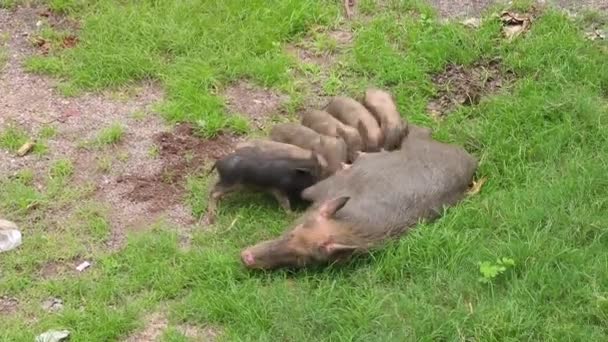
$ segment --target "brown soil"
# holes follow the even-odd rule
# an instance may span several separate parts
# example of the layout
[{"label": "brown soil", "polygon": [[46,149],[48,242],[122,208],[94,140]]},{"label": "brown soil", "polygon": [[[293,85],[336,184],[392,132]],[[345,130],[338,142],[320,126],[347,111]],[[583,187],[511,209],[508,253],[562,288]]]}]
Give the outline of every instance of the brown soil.
[{"label": "brown soil", "polygon": [[14,314],[18,309],[19,303],[17,299],[5,296],[0,296],[0,316]]},{"label": "brown soil", "polygon": [[168,320],[163,314],[159,313],[155,313],[150,316],[146,318],[146,325],[144,329],[130,336],[123,341],[128,342],[157,341],[161,336],[168,326]]},{"label": "brown soil", "polygon": [[157,145],[162,166],[157,173],[149,176],[127,175],[118,177],[116,181],[129,190],[124,193],[124,197],[134,203],[148,203],[147,210],[151,213],[157,213],[163,211],[167,208],[182,202],[186,177],[193,174],[200,173],[206,165],[213,159],[218,159],[233,151],[238,138],[227,135],[222,135],[210,140],[202,139],[194,135],[194,128],[188,124],[179,124],[173,132],[162,132],[155,135],[154,140]]},{"label": "brown soil", "polygon": [[185,324],[177,327],[178,331],[188,338],[193,341],[210,342],[215,341],[220,334],[217,330],[209,327],[203,328],[197,326]]},{"label": "brown soil", "polygon": [[258,128],[263,128],[267,118],[278,112],[283,104],[289,100],[289,97],[267,89],[263,89],[245,81],[240,81],[226,89],[224,96],[226,100],[229,113],[246,115]]},{"label": "brown soil", "polygon": [[75,266],[65,263],[54,261],[45,263],[40,269],[39,272],[40,277],[44,279],[49,279],[54,278],[72,271],[75,267]]},{"label": "brown soil", "polygon": [[[115,178],[110,184],[110,191],[107,196],[111,203],[126,203],[128,210],[122,210],[125,214],[120,219],[124,225],[137,229],[148,225],[160,215],[168,216],[170,220],[184,226],[194,224],[194,219],[188,209],[183,206],[186,180],[189,175],[200,173],[205,168],[209,168],[211,163],[232,151],[239,138],[231,135],[220,135],[212,139],[203,139],[197,136],[193,127],[189,124],[180,124],[172,131],[164,131],[154,134],[152,139],[158,151],[157,161],[159,165],[153,173],[140,173],[136,172],[124,173]],[[124,232],[118,231],[113,237],[111,244],[120,246],[124,238]]]},{"label": "brown soil", "polygon": [[462,105],[474,105],[478,103],[483,96],[499,91],[513,80],[514,76],[512,72],[502,70],[499,61],[494,60],[478,62],[471,66],[453,65],[448,65],[444,71],[436,75],[432,78],[433,82],[438,89],[438,93],[429,103],[427,107],[429,114],[437,118],[444,116],[458,107]]},{"label": "brown soil", "polygon": [[[507,9],[511,1],[503,0],[430,0],[430,2],[438,11],[441,17],[448,19],[461,19],[469,17],[479,17],[483,11],[494,5],[498,5],[500,9]],[[604,0],[536,0],[537,5],[551,5],[569,11],[579,12],[585,10],[596,10],[601,12],[608,13],[608,3]]]}]

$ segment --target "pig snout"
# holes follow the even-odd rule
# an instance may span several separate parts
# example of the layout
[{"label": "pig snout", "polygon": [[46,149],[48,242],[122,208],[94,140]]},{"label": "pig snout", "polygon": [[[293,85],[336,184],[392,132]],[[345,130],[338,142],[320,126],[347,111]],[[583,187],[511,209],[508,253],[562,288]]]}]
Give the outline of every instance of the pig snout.
[{"label": "pig snout", "polygon": [[267,269],[275,269],[286,263],[292,262],[291,261],[288,254],[285,250],[284,242],[281,238],[276,240],[267,240],[246,248],[241,253],[241,259],[244,266],[250,269],[258,269],[262,270]]},{"label": "pig snout", "polygon": [[241,259],[243,263],[246,267],[252,268],[255,264],[255,259],[254,255],[251,251],[247,250],[245,250],[241,252]]}]

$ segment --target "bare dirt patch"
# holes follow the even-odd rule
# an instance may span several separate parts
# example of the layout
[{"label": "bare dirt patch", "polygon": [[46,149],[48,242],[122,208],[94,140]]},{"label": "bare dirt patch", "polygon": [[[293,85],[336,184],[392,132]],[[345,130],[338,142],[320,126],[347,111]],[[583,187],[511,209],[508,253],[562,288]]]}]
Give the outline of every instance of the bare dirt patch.
[{"label": "bare dirt patch", "polygon": [[[354,36],[352,30],[341,28],[324,32],[322,28],[319,28],[316,33],[313,29],[313,34],[309,34],[300,41],[286,46],[285,52],[304,63],[315,64],[325,69],[331,68],[338,60],[340,56],[340,52],[352,44]],[[333,41],[336,48],[328,50],[321,47],[315,47],[315,34],[319,36],[327,35],[328,41]]]},{"label": "bare dirt patch", "polygon": [[49,279],[54,278],[73,272],[73,266],[67,263],[60,262],[56,261],[51,261],[46,263],[40,268],[39,272],[39,276],[43,279]]},{"label": "bare dirt patch", "polygon": [[[189,175],[200,173],[213,160],[232,152],[239,138],[231,135],[219,135],[212,139],[203,139],[197,136],[193,127],[189,124],[180,124],[172,131],[162,131],[153,135],[152,140],[159,154],[155,159],[159,165],[152,173],[131,172],[123,173],[110,182],[106,196],[110,202],[123,205],[123,211],[119,219],[121,226],[130,227],[136,229],[147,225],[160,214],[166,215],[173,221],[185,226],[194,223],[194,219],[189,211],[182,205],[184,197],[186,180]],[[116,231],[113,237],[112,245],[119,246],[124,238],[124,231]]]},{"label": "bare dirt patch", "polygon": [[[430,2],[437,10],[440,16],[447,19],[461,19],[467,17],[478,17],[487,9],[494,5],[498,6],[502,9],[506,9],[513,1],[499,0],[476,0],[472,1],[468,0],[430,0]],[[537,5],[543,6],[548,5],[570,11],[579,12],[585,10],[596,10],[601,12],[608,13],[608,3],[604,0],[537,0]]]},{"label": "bare dirt patch", "polygon": [[177,330],[181,332],[185,336],[190,339],[194,341],[199,341],[210,342],[215,341],[220,334],[217,330],[210,327],[202,328],[194,325],[184,324],[177,327]]},{"label": "bare dirt patch", "polygon": [[230,113],[246,115],[257,126],[261,128],[264,124],[266,119],[273,114],[279,111],[282,105],[289,100],[289,97],[270,90],[261,88],[244,81],[240,81],[226,89],[224,95],[228,109]]},{"label": "bare dirt patch", "polygon": [[127,342],[157,341],[161,336],[168,326],[168,320],[163,313],[154,313],[145,319],[146,325],[144,329],[130,336],[123,341]]},{"label": "bare dirt patch", "polygon": [[456,65],[452,64],[448,65],[443,72],[433,76],[432,80],[438,90],[437,95],[431,100],[427,106],[427,110],[432,117],[440,118],[448,114],[459,106],[475,105],[480,101],[482,97],[496,92],[508,85],[514,78],[514,74],[509,71],[503,71],[498,60],[476,62],[471,66]]},{"label": "bare dirt patch", "polygon": [[0,316],[13,314],[18,311],[19,302],[17,299],[6,296],[0,296]]}]

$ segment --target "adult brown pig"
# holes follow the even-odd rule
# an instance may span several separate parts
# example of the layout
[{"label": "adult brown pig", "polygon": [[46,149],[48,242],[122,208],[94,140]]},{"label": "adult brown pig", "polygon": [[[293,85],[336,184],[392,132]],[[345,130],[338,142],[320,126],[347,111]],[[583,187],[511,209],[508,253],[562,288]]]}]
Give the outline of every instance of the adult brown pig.
[{"label": "adult brown pig", "polygon": [[383,136],[379,124],[371,113],[367,110],[365,106],[352,98],[341,96],[336,96],[327,104],[324,110],[345,124],[358,129],[364,142],[365,151],[370,152],[377,152],[381,149],[383,141]]},{"label": "adult brown pig", "polygon": [[318,152],[324,157],[327,162],[328,172],[332,174],[346,167],[347,157],[347,146],[342,138],[333,137],[320,134],[312,129],[297,123],[283,123],[275,125],[271,130],[270,138],[274,141],[290,144],[309,150]]},{"label": "adult brown pig", "polygon": [[345,142],[347,146],[348,156],[348,161],[353,163],[357,156],[357,153],[363,151],[365,147],[364,146],[363,141],[357,129],[343,123],[325,111],[317,110],[312,110],[303,113],[301,119],[302,125],[310,128],[320,134],[335,137],[341,137]]},{"label": "adult brown pig", "polygon": [[304,190],[302,197],[315,203],[294,224],[292,228],[276,239],[262,242],[246,249],[241,254],[242,261],[248,268],[261,269],[272,269],[280,267],[302,267],[312,264],[340,260],[379,245],[387,239],[399,237],[422,219],[433,220],[441,214],[443,207],[454,205],[463,198],[477,167],[477,160],[461,147],[433,141],[424,129],[416,130],[418,134],[407,137],[398,151],[366,154],[365,158],[358,159],[349,170],[334,175]]},{"label": "adult brown pig", "polygon": [[403,139],[407,133],[407,123],[401,116],[398,111],[392,96],[387,91],[371,88],[366,90],[363,102],[365,106],[375,117],[380,124],[380,128],[384,138],[383,149],[389,151],[394,150],[399,148]]}]

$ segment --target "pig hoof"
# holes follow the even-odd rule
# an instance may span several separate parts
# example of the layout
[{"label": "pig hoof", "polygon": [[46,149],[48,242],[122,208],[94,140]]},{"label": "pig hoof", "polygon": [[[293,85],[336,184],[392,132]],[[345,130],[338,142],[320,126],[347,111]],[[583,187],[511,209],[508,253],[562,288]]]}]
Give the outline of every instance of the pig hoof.
[{"label": "pig hoof", "polygon": [[342,163],[341,166],[342,170],[347,170],[351,168],[352,166],[352,164]]},{"label": "pig hoof", "polygon": [[253,255],[250,251],[243,251],[241,254],[241,258],[243,263],[248,267],[252,267],[255,263],[255,259]]}]

